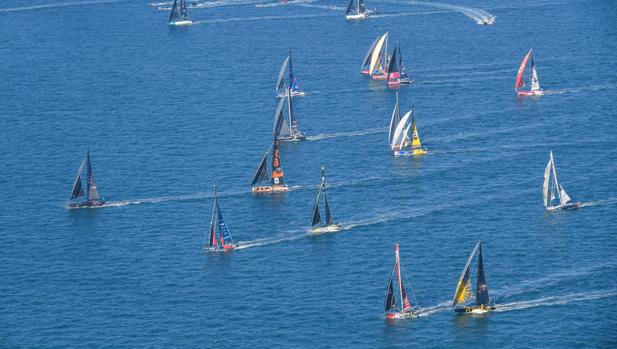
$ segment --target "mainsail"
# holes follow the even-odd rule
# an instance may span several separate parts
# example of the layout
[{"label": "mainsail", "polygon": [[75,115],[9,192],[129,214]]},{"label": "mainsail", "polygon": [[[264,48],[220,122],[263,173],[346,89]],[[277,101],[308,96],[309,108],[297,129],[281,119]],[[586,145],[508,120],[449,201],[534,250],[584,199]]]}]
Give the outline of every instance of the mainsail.
[{"label": "mainsail", "polygon": [[396,275],[398,290],[400,299],[400,312],[409,314],[413,311],[413,307],[409,299],[407,292],[403,283],[398,245],[399,244],[395,244],[395,263],[389,278],[384,307],[387,316],[389,319],[388,313],[395,311],[399,311],[397,307],[397,302],[393,285],[394,277]]},{"label": "mainsail", "polygon": [[[273,129],[273,138],[282,139],[282,140],[291,138],[294,139],[301,139],[305,137],[299,128],[298,122],[293,109],[292,96],[292,91],[288,86],[286,96],[280,100],[275,113]],[[283,103],[287,101],[287,118],[284,117],[283,112]]]},{"label": "mainsail", "polygon": [[211,249],[228,248],[228,247],[236,245],[224,220],[222,214],[219,204],[216,188],[215,186],[214,191],[214,198],[212,211],[209,229],[208,234],[209,232],[208,247]]},{"label": "mainsail", "polygon": [[393,310],[395,310],[397,306],[396,302],[396,298],[394,294],[393,280],[394,272],[396,268],[396,264],[392,271],[389,278],[388,285],[385,298],[385,302],[384,307],[386,312]]},{"label": "mainsail", "polygon": [[545,169],[544,177],[543,190],[543,203],[546,208],[552,208],[556,206],[552,203],[556,198],[559,199],[559,205],[567,205],[571,201],[571,197],[567,193],[561,184],[558,183],[554,159],[551,150],[549,160]]},{"label": "mainsail", "polygon": [[461,304],[467,301],[471,294],[470,269],[470,265],[475,254],[480,245],[479,241],[472,252],[469,256],[465,266],[462,272],[458,282],[452,304],[453,309],[457,305]]},{"label": "mainsail", "polygon": [[346,11],[346,15],[353,14],[357,14],[358,12],[358,11],[355,4],[355,0],[350,0]]},{"label": "mainsail", "polygon": [[398,49],[398,45],[397,45],[394,50],[390,59],[390,62],[388,66],[387,73],[387,80],[389,81],[393,80],[401,78],[400,77],[400,69],[398,65],[399,61],[397,54]]},{"label": "mainsail", "polygon": [[478,244],[479,244],[479,252],[478,257],[477,276],[476,296],[475,305],[482,305],[489,306],[489,298],[488,287],[484,270],[482,250],[481,240]]},{"label": "mainsail", "polygon": [[287,56],[284,61],[281,67],[278,77],[277,81],[276,86],[277,95],[280,95],[281,91],[283,90],[285,82],[284,79],[284,74],[287,66],[291,56]]},{"label": "mainsail", "polygon": [[272,160],[272,173],[271,175],[272,185],[283,186],[284,184],[284,176],[282,167],[280,159],[280,155],[279,150],[278,141],[275,139],[273,143]]}]

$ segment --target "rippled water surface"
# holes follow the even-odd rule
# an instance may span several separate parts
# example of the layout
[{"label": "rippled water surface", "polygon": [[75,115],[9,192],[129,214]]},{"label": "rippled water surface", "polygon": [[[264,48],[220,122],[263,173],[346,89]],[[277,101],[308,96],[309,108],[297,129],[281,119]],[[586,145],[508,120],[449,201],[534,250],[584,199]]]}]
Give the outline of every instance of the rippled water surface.
[{"label": "rippled water surface", "polygon": [[[303,1],[286,5],[250,0],[199,2],[188,9],[195,24],[187,29],[166,26],[168,2],[152,5],[145,1],[14,0],[0,3],[0,111],[0,281],[0,347],[239,347],[374,348],[401,347],[616,348],[617,266],[617,196],[615,119],[617,107],[617,14],[613,1],[464,1],[437,3],[421,1],[368,1],[381,12],[362,23],[344,21],[344,1]],[[403,111],[415,106],[420,135],[430,154],[420,159],[392,158],[387,145],[387,130],[395,93],[359,74],[359,66],[371,42],[383,31],[390,31],[391,43],[398,42],[417,86],[400,88]],[[308,141],[281,145],[282,162],[291,192],[274,198],[250,195],[250,180],[271,136],[276,75],[288,49],[292,49],[295,72],[307,96],[295,99],[296,114]],[[481,238],[489,287],[498,310],[484,317],[455,316],[448,308],[468,253]],[[418,320],[391,322],[383,320],[383,297],[392,263],[394,242],[400,243],[404,279],[425,312]],[[67,211],[66,203],[74,175],[89,145],[99,189],[111,207]],[[217,182],[224,218],[243,248],[226,254],[205,254],[200,247],[209,221],[213,183]],[[571,196],[585,203],[581,210],[546,214],[541,203],[542,175],[550,150],[554,151],[559,178]],[[344,231],[317,236],[306,235],[321,164],[327,168],[331,209]],[[512,86],[521,59],[533,47],[541,85],[548,93],[539,98],[516,99]]]}]

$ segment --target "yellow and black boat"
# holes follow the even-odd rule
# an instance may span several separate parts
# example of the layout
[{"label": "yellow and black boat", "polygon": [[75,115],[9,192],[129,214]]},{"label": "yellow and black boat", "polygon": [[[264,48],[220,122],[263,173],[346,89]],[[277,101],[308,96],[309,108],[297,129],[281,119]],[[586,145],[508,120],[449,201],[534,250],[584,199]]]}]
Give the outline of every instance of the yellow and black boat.
[{"label": "yellow and black boat", "polygon": [[[452,308],[456,313],[479,314],[486,313],[495,309],[495,306],[490,304],[489,292],[483,263],[482,248],[482,242],[479,241],[470,255],[459,279],[452,304]],[[470,276],[470,269],[471,263],[477,251],[478,252],[477,265],[477,281],[475,293],[475,303],[469,302],[472,291]]]}]

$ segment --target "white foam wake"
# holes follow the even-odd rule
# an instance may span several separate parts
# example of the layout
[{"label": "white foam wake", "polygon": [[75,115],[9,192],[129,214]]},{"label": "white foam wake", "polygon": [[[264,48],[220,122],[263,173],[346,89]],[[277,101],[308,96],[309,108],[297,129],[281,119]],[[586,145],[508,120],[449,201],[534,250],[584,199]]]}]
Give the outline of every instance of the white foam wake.
[{"label": "white foam wake", "polygon": [[245,249],[270,245],[279,243],[284,242],[297,240],[306,237],[307,233],[300,230],[295,230],[288,232],[279,234],[275,236],[258,239],[247,241],[239,241],[238,245],[235,250],[240,250]]},{"label": "white foam wake", "polygon": [[194,21],[193,24],[210,24],[232,22],[257,21],[276,20],[302,19],[305,19],[321,17],[337,16],[339,14],[324,13],[322,14],[309,14],[305,15],[283,16],[266,16],[244,17],[236,17],[220,19],[205,20],[199,21]]},{"label": "white foam wake", "polygon": [[449,309],[452,303],[451,301],[447,301],[438,304],[434,306],[424,308],[424,307],[420,308],[420,310],[418,316],[421,317],[429,316],[436,313],[446,311]]},{"label": "white foam wake", "polygon": [[571,303],[613,297],[617,297],[617,290],[609,290],[605,291],[599,291],[584,293],[576,293],[560,296],[551,296],[530,300],[500,304],[496,304],[495,312],[502,312],[515,310],[519,310],[536,307],[545,306],[563,305]]},{"label": "white foam wake", "polygon": [[0,12],[11,12],[33,10],[44,9],[62,7],[79,6],[99,4],[116,3],[124,1],[122,0],[94,0],[92,1],[71,2],[61,3],[57,3],[38,5],[8,8],[0,8]]},{"label": "white foam wake", "polygon": [[449,10],[460,13],[473,20],[478,24],[483,25],[487,25],[494,24],[496,20],[496,16],[493,15],[487,11],[482,9],[448,4],[432,2],[406,1],[406,4],[422,6],[437,8],[442,9]]},{"label": "white foam wake", "polygon": [[314,136],[308,136],[306,139],[310,141],[314,141],[319,140],[331,138],[350,137],[362,136],[367,135],[380,133],[384,133],[388,130],[384,128],[373,128],[370,129],[358,131],[342,132],[330,134],[321,134]]}]

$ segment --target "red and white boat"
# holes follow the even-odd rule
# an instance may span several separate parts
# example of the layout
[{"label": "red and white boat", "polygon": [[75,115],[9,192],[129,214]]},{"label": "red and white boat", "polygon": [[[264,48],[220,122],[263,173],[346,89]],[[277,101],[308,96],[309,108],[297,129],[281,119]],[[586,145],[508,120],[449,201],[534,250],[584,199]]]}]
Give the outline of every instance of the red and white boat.
[{"label": "red and white boat", "polygon": [[[515,83],[515,89],[518,96],[539,96],[544,94],[544,91],[541,90],[536,69],[535,64],[533,57],[532,49],[529,49],[528,53],[524,57],[519,68]],[[527,80],[528,78],[530,89],[525,89],[526,84],[525,83],[526,78]],[[526,69],[528,65],[530,69]],[[529,73],[525,74],[526,70]]]},{"label": "red and white boat", "polygon": [[[385,316],[387,320],[410,318],[415,317],[419,315],[419,308],[416,306],[412,306],[409,300],[407,293],[403,284],[400,265],[398,244],[395,244],[395,264],[390,276],[388,283],[386,294],[384,308],[385,306]],[[395,293],[394,280],[396,274],[398,294]],[[397,303],[397,294],[400,298],[400,307]]]}]

